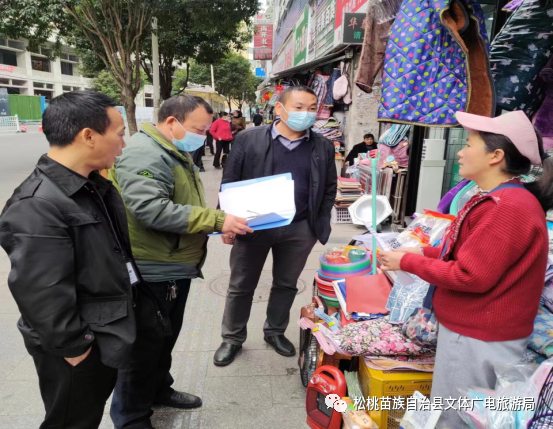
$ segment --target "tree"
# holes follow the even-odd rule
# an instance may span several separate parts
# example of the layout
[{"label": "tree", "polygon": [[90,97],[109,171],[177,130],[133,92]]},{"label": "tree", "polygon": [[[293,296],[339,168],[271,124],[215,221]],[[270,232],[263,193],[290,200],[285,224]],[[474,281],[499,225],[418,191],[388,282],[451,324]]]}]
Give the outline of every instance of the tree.
[{"label": "tree", "polygon": [[[251,65],[247,59],[238,54],[231,52],[225,56],[220,63],[214,65],[214,70],[215,86],[217,91],[227,98],[229,109],[232,109],[232,102],[242,108],[243,104],[251,100],[255,101],[255,92],[259,83],[259,79],[254,76],[251,70]],[[193,60],[190,64],[189,78],[190,82],[205,85],[211,85],[211,70],[209,65],[199,63]],[[186,88],[181,85],[188,82],[182,77],[187,72],[179,71],[175,80],[174,85],[175,90],[182,91]]]},{"label": "tree", "polygon": [[0,32],[12,38],[27,38],[30,42],[30,49],[44,44],[52,37],[56,39],[53,55],[59,54],[61,42],[75,46],[83,50],[91,50],[102,62],[121,90],[121,101],[126,110],[130,133],[134,134],[137,130],[135,114],[135,98],[141,86],[140,62],[142,51],[142,43],[149,26],[155,7],[163,7],[164,0],[27,0],[23,4],[22,0],[2,0],[0,8]]},{"label": "tree", "polygon": [[[158,37],[160,60],[160,97],[165,100],[171,96],[173,87],[173,78],[177,66],[187,65],[192,58],[201,63],[214,63],[220,61],[230,49],[242,50],[251,39],[252,31],[250,21],[259,8],[258,0],[183,0],[172,2],[155,11],[159,29],[157,33]],[[152,81],[151,66],[151,37],[149,34],[143,46],[142,66]]]},{"label": "tree", "polygon": [[[121,89],[113,77],[108,71],[104,69],[98,73],[96,77],[93,78],[92,83],[94,90],[110,97],[116,101],[118,105],[122,105],[122,96]],[[141,84],[140,89],[143,89],[144,85],[148,82],[146,74],[142,70],[141,75]]]}]

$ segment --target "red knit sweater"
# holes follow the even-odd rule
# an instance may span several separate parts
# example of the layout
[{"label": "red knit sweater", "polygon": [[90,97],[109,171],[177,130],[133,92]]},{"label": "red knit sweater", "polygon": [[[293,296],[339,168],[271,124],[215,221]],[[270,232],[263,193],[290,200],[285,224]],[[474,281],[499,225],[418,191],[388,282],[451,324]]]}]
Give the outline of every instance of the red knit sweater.
[{"label": "red knit sweater", "polygon": [[475,206],[468,214],[461,227],[457,241],[447,261],[439,260],[440,248],[424,248],[424,256],[408,254],[402,258],[401,269],[414,274],[436,286],[433,304],[438,321],[453,332],[483,341],[506,341],[524,338],[532,334],[542,292],[548,256],[548,235],[544,213],[537,199],[528,191],[518,188],[509,188],[493,193],[499,200],[489,199]]}]

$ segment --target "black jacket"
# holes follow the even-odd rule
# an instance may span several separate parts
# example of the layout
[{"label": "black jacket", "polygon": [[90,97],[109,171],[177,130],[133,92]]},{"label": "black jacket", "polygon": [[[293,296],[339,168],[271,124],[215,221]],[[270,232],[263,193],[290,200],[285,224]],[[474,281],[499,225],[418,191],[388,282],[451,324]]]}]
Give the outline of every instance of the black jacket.
[{"label": "black jacket", "polygon": [[[311,191],[309,197],[309,222],[321,244],[326,244],[331,232],[330,221],[331,211],[335,202],[337,187],[337,172],[335,162],[335,150],[333,142],[311,131],[309,142],[311,146]],[[240,133],[236,138],[226,164],[222,183],[229,183],[263,177],[272,175],[273,163],[273,141],[271,133],[272,124],[248,129]]]},{"label": "black jacket", "polygon": [[365,143],[366,142],[362,142],[356,145],[355,145],[349,153],[346,159],[346,162],[349,162],[352,166],[354,162],[354,159],[358,157],[359,154],[363,153],[367,153],[370,151],[375,150],[378,148],[377,143],[373,143],[372,145],[368,147]]},{"label": "black jacket", "polygon": [[95,172],[87,179],[43,155],[31,176],[18,187],[6,205],[0,218],[0,244],[8,254],[12,265],[8,283],[22,316],[18,325],[30,354],[35,355],[43,352],[62,357],[76,357],[81,355],[96,341],[104,363],[110,367],[121,368],[127,363],[136,332],[132,289],[126,262],[133,262],[124,206],[119,194],[110,182]]},{"label": "black jacket", "polygon": [[263,121],[263,116],[261,114],[257,113],[253,115],[253,123],[257,125],[262,123]]}]

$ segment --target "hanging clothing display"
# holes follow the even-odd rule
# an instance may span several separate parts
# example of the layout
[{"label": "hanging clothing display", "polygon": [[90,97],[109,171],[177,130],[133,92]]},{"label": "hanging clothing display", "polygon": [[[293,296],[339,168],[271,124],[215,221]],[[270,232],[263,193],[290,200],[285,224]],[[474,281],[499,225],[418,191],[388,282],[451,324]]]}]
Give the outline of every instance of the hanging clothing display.
[{"label": "hanging clothing display", "polygon": [[490,49],[490,60],[497,97],[497,106],[509,110],[523,110],[531,117],[539,107],[545,95],[545,89],[538,78],[538,74],[546,65],[553,47],[552,27],[553,7],[541,8],[539,0],[525,0],[509,18],[493,42]]},{"label": "hanging clothing display", "polygon": [[543,83],[545,91],[545,98],[534,119],[534,125],[541,133],[543,137],[544,149],[548,150],[553,148],[553,122],[551,119],[553,116],[553,57],[552,55],[547,64],[540,73],[539,78]]},{"label": "hanging clothing display", "polygon": [[488,42],[483,13],[477,0],[438,0],[431,2],[427,0],[404,0],[390,33],[384,65],[381,102],[378,115],[379,121],[404,123],[428,126],[454,126],[458,124],[454,112],[463,111],[489,117],[493,116],[495,103],[494,94],[487,55]]},{"label": "hanging clothing display", "polygon": [[358,69],[355,79],[355,83],[357,87],[367,93],[372,93],[372,89],[376,77],[380,71],[383,65],[390,29],[393,21],[389,21],[381,24],[377,24],[374,14],[371,14],[371,8],[368,9],[365,24],[365,37],[362,47],[362,51]]}]

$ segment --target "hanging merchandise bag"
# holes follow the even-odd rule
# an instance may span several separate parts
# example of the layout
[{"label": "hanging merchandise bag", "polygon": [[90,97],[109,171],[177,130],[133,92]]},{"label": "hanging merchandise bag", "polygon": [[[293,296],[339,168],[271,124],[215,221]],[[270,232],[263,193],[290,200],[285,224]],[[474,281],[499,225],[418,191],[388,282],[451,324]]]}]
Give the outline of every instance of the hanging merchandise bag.
[{"label": "hanging merchandise bag", "polygon": [[333,91],[333,96],[334,100],[338,101],[342,100],[343,104],[349,104],[352,102],[351,98],[351,94],[349,82],[349,73],[350,63],[346,64],[342,62],[340,67],[342,75],[338,78],[334,84]]}]

